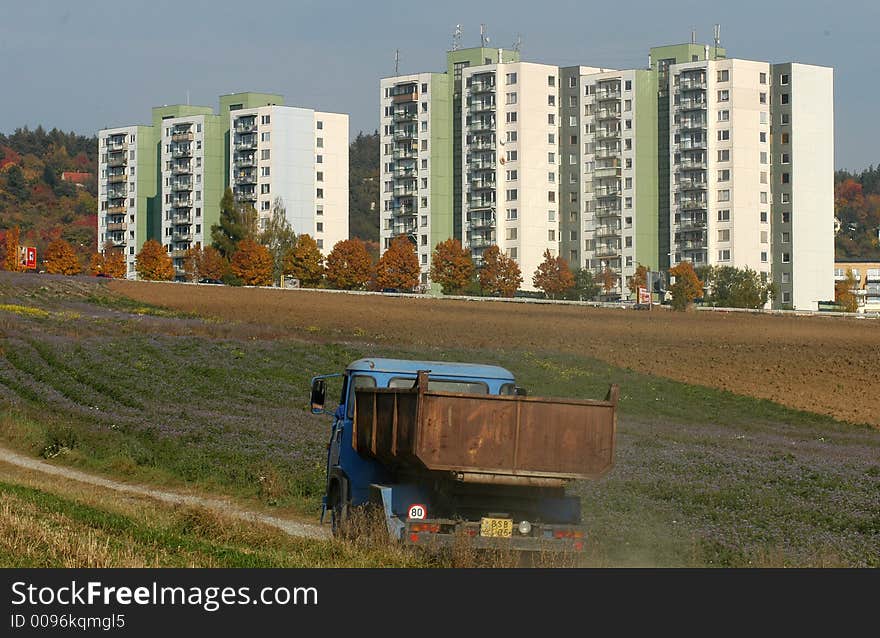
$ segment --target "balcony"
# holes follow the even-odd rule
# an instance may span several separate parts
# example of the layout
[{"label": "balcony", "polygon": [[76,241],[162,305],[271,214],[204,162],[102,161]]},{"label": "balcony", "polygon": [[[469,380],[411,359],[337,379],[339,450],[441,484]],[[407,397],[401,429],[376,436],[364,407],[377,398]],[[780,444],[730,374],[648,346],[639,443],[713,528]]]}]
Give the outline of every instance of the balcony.
[{"label": "balcony", "polygon": [[172,148],[171,154],[173,158],[185,158],[192,157],[192,145],[185,145],[183,146],[178,146]]},{"label": "balcony", "polygon": [[414,127],[404,127],[406,128],[395,129],[392,136],[394,140],[410,140],[418,138],[418,130]]},{"label": "balcony", "polygon": [[127,244],[126,239],[119,237],[121,238],[110,238],[109,240],[112,244],[114,248],[125,248]]},{"label": "balcony", "polygon": [[479,160],[471,161],[468,165],[469,169],[473,171],[478,171],[495,170],[497,165],[495,160],[484,160]]},{"label": "balcony", "polygon": [[418,170],[414,167],[403,167],[394,169],[392,172],[392,176],[396,179],[415,179],[418,175]]},{"label": "balcony", "polygon": [[620,129],[611,129],[597,128],[595,134],[597,139],[616,139],[620,137]]},{"label": "balcony", "polygon": [[612,148],[603,147],[599,148],[596,148],[594,154],[597,159],[609,158],[613,158],[619,156],[621,152],[619,148]]},{"label": "balcony", "polygon": [[172,141],[176,143],[181,142],[191,142],[194,140],[194,136],[192,132],[188,131],[186,132],[177,132],[173,133],[171,137]]},{"label": "balcony", "polygon": [[621,189],[618,187],[601,187],[594,190],[595,197],[602,198],[616,198],[621,196]]},{"label": "balcony", "polygon": [[683,169],[706,169],[707,163],[705,158],[694,159],[683,159],[679,165]]},{"label": "balcony", "polygon": [[125,204],[121,205],[109,206],[106,210],[108,214],[117,214],[124,213],[128,210]]},{"label": "balcony", "polygon": [[418,91],[414,90],[410,92],[402,92],[398,94],[392,96],[392,101],[394,104],[398,104],[410,102],[414,102],[418,101],[419,96]]},{"label": "balcony", "polygon": [[107,138],[107,142],[106,147],[108,151],[118,151],[126,148],[126,144],[125,135],[118,136],[112,136]]},{"label": "balcony", "polygon": [[616,217],[621,217],[621,208],[618,206],[597,206],[595,210],[595,214],[597,218]]},{"label": "balcony", "polygon": [[594,174],[596,178],[601,178],[621,177],[622,168],[619,166],[613,166],[611,167],[602,167],[594,169]]},{"label": "balcony", "polygon": [[236,189],[235,194],[236,198],[240,201],[257,201],[257,195],[255,189]]},{"label": "balcony", "polygon": [[707,200],[698,199],[696,200],[682,200],[679,205],[681,210],[705,210],[707,207]]},{"label": "balcony", "polygon": [[595,235],[597,238],[614,237],[618,237],[621,233],[621,229],[615,226],[598,226],[595,230]]},{"label": "balcony", "polygon": [[494,131],[496,124],[494,119],[479,119],[468,124],[468,131],[472,133],[477,133],[481,132]]},{"label": "balcony", "polygon": [[175,230],[172,236],[172,240],[176,242],[185,241],[190,241],[192,238],[192,233],[188,231],[181,231]]},{"label": "balcony", "polygon": [[618,257],[620,253],[620,247],[605,244],[601,244],[596,246],[595,253],[594,253],[597,258],[605,258]]},{"label": "balcony", "polygon": [[617,119],[620,117],[621,112],[617,109],[599,109],[596,113],[596,118],[600,120]]},{"label": "balcony", "polygon": [[107,181],[109,184],[124,183],[127,179],[127,175],[124,173],[116,175],[110,175],[107,177]]},{"label": "balcony", "polygon": [[172,165],[172,174],[175,175],[190,174],[192,171],[190,162],[183,162],[181,163],[177,163]]},{"label": "balcony", "polygon": [[482,100],[476,101],[476,100],[471,102],[469,109],[471,113],[488,112],[494,112],[496,109],[496,104],[494,100]]},{"label": "balcony", "polygon": [[111,223],[107,223],[107,232],[123,231],[127,230],[127,224],[123,222],[115,222]]},{"label": "balcony", "polygon": [[496,220],[494,215],[473,215],[470,219],[469,224],[471,229],[493,227],[495,226]]},{"label": "balcony", "polygon": [[621,96],[620,88],[618,86],[617,88],[599,89],[594,93],[596,101],[615,100],[619,100]]},{"label": "balcony", "polygon": [[683,250],[705,250],[707,247],[705,241],[701,240],[687,240],[683,241],[679,241],[677,245]]},{"label": "balcony", "polygon": [[417,233],[417,225],[414,223],[402,223],[398,224],[394,224],[391,229],[394,235],[411,235]]},{"label": "balcony", "polygon": [[491,92],[495,90],[496,85],[494,79],[494,75],[491,75],[491,79],[477,80],[472,81],[470,86],[468,88],[471,94],[477,94]]},{"label": "balcony", "polygon": [[117,166],[123,166],[127,165],[127,161],[128,159],[127,154],[123,152],[124,153],[118,154],[112,154],[108,156],[107,164],[112,167]]},{"label": "balcony", "polygon": [[250,170],[240,170],[234,173],[234,176],[237,183],[242,184],[257,184],[257,172],[254,168]]},{"label": "balcony", "polygon": [[682,119],[677,127],[681,130],[698,130],[707,128],[707,123],[706,119],[700,118],[695,119]]},{"label": "balcony", "polygon": [[173,180],[171,184],[171,191],[188,191],[192,190],[192,180]]},{"label": "balcony", "polygon": [[236,133],[246,135],[257,131],[257,126],[255,118],[252,117],[247,119],[243,118],[236,121],[235,130]]},{"label": "balcony", "polygon": [[395,197],[413,197],[417,195],[417,186],[415,182],[413,182],[409,184],[397,186],[393,189],[393,193]]},{"label": "balcony", "polygon": [[192,207],[192,198],[188,196],[184,197],[173,197],[171,200],[171,205],[178,208],[185,207]]},{"label": "balcony", "polygon": [[469,239],[470,247],[475,248],[483,248],[488,247],[497,243],[490,237],[481,236],[477,236]]},{"label": "balcony", "polygon": [[256,136],[250,136],[237,140],[234,144],[234,148],[239,151],[244,150],[255,150],[257,147],[257,141]]},{"label": "balcony", "polygon": [[697,140],[691,139],[685,139],[678,142],[677,147],[681,150],[701,150],[707,148],[707,141],[704,139]]},{"label": "balcony", "polygon": [[415,205],[412,203],[400,203],[392,207],[392,216],[399,217],[416,215],[417,211]]},{"label": "balcony", "polygon": [[234,165],[239,168],[250,167],[257,167],[257,162],[254,154],[250,154],[246,155],[238,156],[234,161]]},{"label": "balcony", "polygon": [[171,216],[170,220],[173,224],[178,225],[187,225],[191,224],[191,218],[189,212],[183,213],[178,213]]},{"label": "balcony", "polygon": [[415,158],[418,153],[418,149],[414,147],[405,147],[403,148],[395,148],[392,153],[392,157],[397,160],[406,159],[411,159]]},{"label": "balcony", "polygon": [[480,140],[470,142],[469,148],[476,150],[495,150],[496,146],[496,142],[494,140],[478,139]]},{"label": "balcony", "polygon": [[170,256],[174,259],[184,258],[188,248],[180,249],[182,248],[178,248],[171,251]]},{"label": "balcony", "polygon": [[111,200],[115,200],[124,199],[127,195],[127,187],[123,183],[121,188],[119,184],[112,188],[108,188],[107,198]]},{"label": "balcony", "polygon": [[398,109],[394,111],[392,118],[395,123],[404,122],[409,122],[417,120],[418,116],[418,111],[415,109]]},{"label": "balcony", "polygon": [[676,229],[682,232],[688,232],[705,231],[707,224],[706,220],[693,220],[689,219],[687,220],[683,220],[675,224]]},{"label": "balcony", "polygon": [[685,111],[696,110],[705,110],[707,107],[707,102],[704,100],[681,100],[678,106],[679,110]]},{"label": "balcony", "polygon": [[681,179],[677,185],[679,189],[687,191],[692,190],[707,190],[707,182],[703,180],[691,179]]},{"label": "balcony", "polygon": [[687,91],[692,90],[705,90],[707,87],[705,76],[702,75],[698,77],[689,77],[682,74],[678,87],[679,90]]}]

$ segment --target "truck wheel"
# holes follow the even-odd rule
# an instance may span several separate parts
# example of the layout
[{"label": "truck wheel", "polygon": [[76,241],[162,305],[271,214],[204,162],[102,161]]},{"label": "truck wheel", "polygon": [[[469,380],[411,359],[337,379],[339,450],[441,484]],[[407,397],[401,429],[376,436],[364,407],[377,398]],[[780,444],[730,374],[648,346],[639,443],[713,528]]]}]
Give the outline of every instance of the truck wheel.
[{"label": "truck wheel", "polygon": [[341,499],[337,497],[335,501],[333,502],[331,510],[331,532],[334,537],[338,537],[342,535],[344,525],[348,518],[348,511],[349,507],[347,503],[343,503]]}]

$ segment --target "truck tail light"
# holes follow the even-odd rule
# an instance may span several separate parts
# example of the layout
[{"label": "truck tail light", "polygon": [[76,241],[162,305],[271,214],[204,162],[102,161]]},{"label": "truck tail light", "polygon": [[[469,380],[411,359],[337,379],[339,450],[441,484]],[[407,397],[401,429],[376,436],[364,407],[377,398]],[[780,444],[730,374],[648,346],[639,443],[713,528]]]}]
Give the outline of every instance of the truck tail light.
[{"label": "truck tail light", "polygon": [[440,523],[412,523],[409,528],[410,532],[415,533],[423,532],[434,533],[438,533],[440,530]]},{"label": "truck tail light", "polygon": [[567,538],[584,539],[584,532],[579,530],[561,529],[556,529],[553,534],[555,538],[560,539]]}]

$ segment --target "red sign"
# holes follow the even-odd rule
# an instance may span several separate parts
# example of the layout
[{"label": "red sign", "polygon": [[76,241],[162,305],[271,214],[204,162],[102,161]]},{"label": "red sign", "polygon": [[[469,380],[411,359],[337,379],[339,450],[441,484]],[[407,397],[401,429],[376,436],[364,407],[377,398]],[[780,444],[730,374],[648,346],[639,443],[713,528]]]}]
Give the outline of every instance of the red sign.
[{"label": "red sign", "polygon": [[650,305],[652,301],[651,296],[647,288],[639,287],[638,290],[638,304]]},{"label": "red sign", "polygon": [[36,269],[37,265],[37,255],[35,247],[30,247],[20,246],[20,266],[25,269],[29,270]]}]

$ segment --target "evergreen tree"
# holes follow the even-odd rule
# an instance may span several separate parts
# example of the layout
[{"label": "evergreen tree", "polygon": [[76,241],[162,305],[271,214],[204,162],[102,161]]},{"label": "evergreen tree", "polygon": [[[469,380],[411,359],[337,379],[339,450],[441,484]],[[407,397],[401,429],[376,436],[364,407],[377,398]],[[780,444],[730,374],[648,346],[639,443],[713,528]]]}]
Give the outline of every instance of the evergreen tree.
[{"label": "evergreen tree", "polygon": [[211,235],[213,242],[213,247],[218,250],[225,259],[230,259],[234,253],[239,242],[246,238],[247,232],[242,220],[240,208],[235,201],[232,189],[227,187],[221,200],[221,206],[219,223],[211,226]]}]

